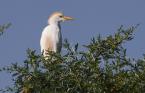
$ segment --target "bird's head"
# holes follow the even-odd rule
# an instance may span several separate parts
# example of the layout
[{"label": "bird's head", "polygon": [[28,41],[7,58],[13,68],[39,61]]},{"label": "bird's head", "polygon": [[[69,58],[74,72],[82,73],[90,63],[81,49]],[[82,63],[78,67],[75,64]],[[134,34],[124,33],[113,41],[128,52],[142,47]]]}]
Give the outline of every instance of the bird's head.
[{"label": "bird's head", "polygon": [[49,18],[48,22],[49,24],[54,23],[58,23],[63,22],[67,20],[73,20],[73,18],[68,16],[64,16],[64,14],[60,12],[54,12]]}]

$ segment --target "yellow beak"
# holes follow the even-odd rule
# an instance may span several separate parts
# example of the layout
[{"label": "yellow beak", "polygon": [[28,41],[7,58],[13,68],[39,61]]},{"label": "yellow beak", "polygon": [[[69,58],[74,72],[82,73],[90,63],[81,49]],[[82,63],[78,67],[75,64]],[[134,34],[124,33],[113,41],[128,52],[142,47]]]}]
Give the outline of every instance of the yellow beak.
[{"label": "yellow beak", "polygon": [[73,18],[68,16],[63,16],[64,20],[73,20]]}]

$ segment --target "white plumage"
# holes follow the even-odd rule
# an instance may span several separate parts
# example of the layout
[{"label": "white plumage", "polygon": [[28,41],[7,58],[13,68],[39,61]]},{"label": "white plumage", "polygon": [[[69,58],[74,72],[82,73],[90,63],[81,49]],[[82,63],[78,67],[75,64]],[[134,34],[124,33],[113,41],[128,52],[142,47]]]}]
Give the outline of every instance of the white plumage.
[{"label": "white plumage", "polygon": [[67,16],[65,16],[61,13],[60,12],[56,12],[54,13],[50,16],[48,20],[48,24],[44,29],[42,32],[41,38],[40,41],[41,51],[45,57],[46,56],[48,55],[48,51],[59,52],[61,51],[62,45],[62,38],[61,31],[60,22],[62,22],[66,20],[72,20],[72,18]]}]

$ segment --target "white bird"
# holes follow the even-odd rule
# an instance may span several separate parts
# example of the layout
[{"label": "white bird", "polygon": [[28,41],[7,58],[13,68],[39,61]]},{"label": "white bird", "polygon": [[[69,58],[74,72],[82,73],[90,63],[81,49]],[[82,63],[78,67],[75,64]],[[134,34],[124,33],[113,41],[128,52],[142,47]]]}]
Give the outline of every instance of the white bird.
[{"label": "white bird", "polygon": [[56,12],[54,13],[50,16],[48,20],[48,24],[44,29],[42,32],[41,39],[40,38],[41,53],[43,53],[44,56],[48,56],[48,51],[51,51],[60,53],[62,46],[62,41],[61,28],[60,23],[65,21],[66,20],[72,20],[73,18],[68,16],[64,16],[63,13],[59,12]]}]

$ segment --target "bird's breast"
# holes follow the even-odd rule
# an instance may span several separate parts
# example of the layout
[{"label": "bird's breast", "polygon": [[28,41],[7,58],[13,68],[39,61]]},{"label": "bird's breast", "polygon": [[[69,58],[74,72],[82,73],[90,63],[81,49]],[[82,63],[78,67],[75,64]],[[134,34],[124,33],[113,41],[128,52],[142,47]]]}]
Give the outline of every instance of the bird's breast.
[{"label": "bird's breast", "polygon": [[50,39],[45,41],[49,41],[53,42],[54,50],[56,49],[56,51],[60,52],[61,50],[62,45],[62,41],[61,28],[60,30],[59,26],[49,25],[49,26],[45,28],[43,33],[42,37],[47,37],[47,39]]},{"label": "bird's breast", "polygon": [[50,29],[48,33],[49,35],[52,39],[55,44],[55,45],[60,46],[60,45],[62,42],[62,38],[60,26],[50,26]]}]

